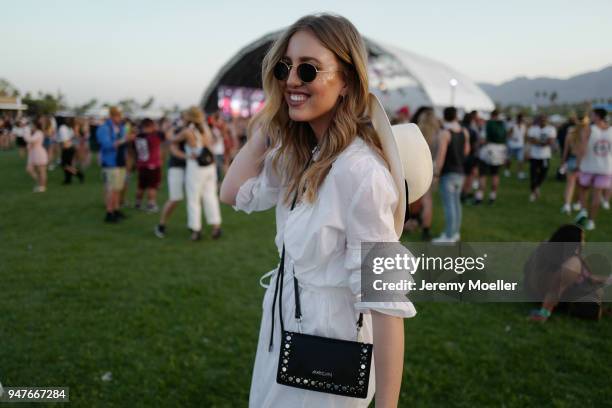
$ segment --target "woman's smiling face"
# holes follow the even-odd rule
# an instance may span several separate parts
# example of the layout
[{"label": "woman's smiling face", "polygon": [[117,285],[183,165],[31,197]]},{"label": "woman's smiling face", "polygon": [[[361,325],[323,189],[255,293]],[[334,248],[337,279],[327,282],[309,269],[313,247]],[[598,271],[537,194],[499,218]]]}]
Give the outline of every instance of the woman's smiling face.
[{"label": "woman's smiling face", "polygon": [[[333,110],[340,96],[345,94],[346,88],[342,73],[340,72],[341,66],[333,52],[326,48],[311,31],[298,31],[291,37],[283,60],[292,67],[288,77],[283,83],[284,98],[288,106],[289,117],[295,122],[309,122],[318,137],[326,129],[333,114]],[[305,83],[300,80],[297,74],[297,66],[305,62],[312,64],[320,71],[331,71],[329,72],[318,72],[313,82]]]}]

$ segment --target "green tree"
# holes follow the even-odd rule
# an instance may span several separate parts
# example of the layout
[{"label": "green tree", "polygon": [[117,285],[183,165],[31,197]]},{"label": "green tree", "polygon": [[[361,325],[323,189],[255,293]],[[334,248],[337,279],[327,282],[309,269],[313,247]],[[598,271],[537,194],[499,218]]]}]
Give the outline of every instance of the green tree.
[{"label": "green tree", "polygon": [[558,93],[556,91],[552,91],[552,92],[549,97],[551,103],[553,106],[558,98]]},{"label": "green tree", "polygon": [[88,111],[96,106],[98,102],[97,99],[93,98],[92,99],[85,103],[81,105],[75,106],[74,110],[77,115],[82,115],[86,113]]},{"label": "green tree", "polygon": [[132,114],[139,108],[139,105],[134,98],[129,98],[128,99],[124,99],[119,101],[117,105],[126,116],[128,116]]},{"label": "green tree", "polygon": [[2,78],[0,78],[0,96],[9,97],[15,97],[19,96],[19,91],[8,81]]},{"label": "green tree", "polygon": [[28,114],[33,116],[46,115],[53,115],[58,111],[66,108],[66,105],[64,95],[58,91],[56,95],[39,91],[36,97],[32,96],[29,92],[24,96],[23,101],[28,107],[27,112]]}]

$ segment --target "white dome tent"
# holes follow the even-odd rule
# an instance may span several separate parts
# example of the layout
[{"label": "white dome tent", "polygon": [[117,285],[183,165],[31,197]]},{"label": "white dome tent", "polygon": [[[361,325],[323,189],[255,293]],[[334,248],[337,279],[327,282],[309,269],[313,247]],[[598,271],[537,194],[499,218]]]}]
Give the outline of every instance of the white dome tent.
[{"label": "white dome tent", "polygon": [[[408,105],[412,112],[422,106],[431,106],[439,111],[444,107],[452,105],[463,111],[475,110],[489,112],[494,109],[494,103],[471,79],[444,64],[397,47],[377,42],[364,37],[368,51],[370,83],[371,89],[379,98],[387,111],[391,113],[403,106]],[[221,68],[204,93],[201,104],[207,112],[217,111],[218,107],[218,93],[219,87],[261,88],[261,64],[265,54],[273,42],[283,31],[276,31],[260,38],[244,47],[225,64]]]}]

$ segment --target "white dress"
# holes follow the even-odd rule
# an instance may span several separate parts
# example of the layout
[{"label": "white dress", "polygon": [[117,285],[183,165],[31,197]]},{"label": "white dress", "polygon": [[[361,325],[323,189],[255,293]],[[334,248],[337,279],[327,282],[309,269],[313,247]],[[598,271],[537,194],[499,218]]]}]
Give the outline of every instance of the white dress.
[{"label": "white dress", "polygon": [[[275,242],[280,254],[284,242],[286,250],[285,277],[283,284],[283,316],[286,330],[299,331],[294,316],[294,303],[292,273],[299,279],[302,314],[301,328],[303,333],[348,340],[356,340],[356,323],[360,311],[365,313],[359,341],[372,343],[372,324],[369,309],[400,317],[412,317],[417,313],[411,302],[360,303],[360,243],[370,241],[398,242],[394,227],[393,211],[398,202],[398,193],[391,176],[382,159],[359,137],[339,155],[319,190],[315,203],[298,203],[292,212],[282,199],[285,191],[272,167],[270,153],[266,158],[260,175],[246,181],[240,188],[236,198],[236,209],[249,213],[276,207],[277,232]],[[375,391],[375,373],[372,361],[368,398],[362,399],[340,396],[281,385],[276,380],[280,341],[280,324],[278,320],[278,305],[275,313],[274,346],[269,352],[271,313],[274,285],[270,285],[266,291],[263,302],[263,313],[250,392],[249,406],[254,408],[277,407],[367,407],[372,399]]]},{"label": "white dress", "polygon": [[198,155],[202,152],[203,146],[203,141],[201,133],[191,124],[190,128],[193,132],[196,138],[196,147],[192,148],[187,144],[185,144],[185,152],[187,156],[185,174],[185,187],[187,202],[188,228],[194,231],[201,231],[202,227],[201,212],[203,206],[204,212],[208,225],[217,225],[221,224],[221,217],[220,206],[217,193],[217,175],[214,163],[202,167],[192,156],[193,154]]}]

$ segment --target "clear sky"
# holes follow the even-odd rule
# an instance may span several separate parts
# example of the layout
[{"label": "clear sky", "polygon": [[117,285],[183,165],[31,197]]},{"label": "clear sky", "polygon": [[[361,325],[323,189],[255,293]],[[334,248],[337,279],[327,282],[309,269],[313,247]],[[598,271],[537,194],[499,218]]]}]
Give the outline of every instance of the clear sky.
[{"label": "clear sky", "polygon": [[405,48],[445,63],[478,81],[499,83],[520,75],[566,77],[612,64],[612,0],[521,0],[503,1],[480,0],[450,1],[319,0],[297,1],[207,1],[202,0],[146,1],[19,0],[3,2],[0,6],[0,77],[9,80],[21,91],[63,91],[70,104],[81,103],[95,97],[104,102],[114,102],[130,96],[142,101],[152,94],[157,105],[170,106],[175,103],[184,106],[198,102],[205,88],[220,67],[243,46],[267,33],[290,24],[305,13],[331,11],[347,16],[365,36]]}]

